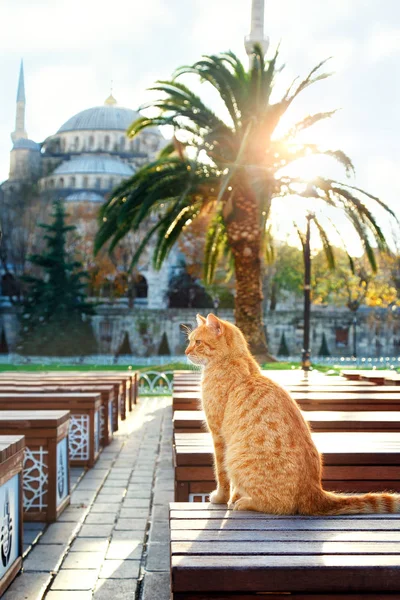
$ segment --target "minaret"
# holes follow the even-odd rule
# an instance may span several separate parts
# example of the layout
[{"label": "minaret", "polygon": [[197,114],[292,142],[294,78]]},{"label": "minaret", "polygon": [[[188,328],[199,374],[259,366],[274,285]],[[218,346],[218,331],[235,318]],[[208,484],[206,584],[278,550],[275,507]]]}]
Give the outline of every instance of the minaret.
[{"label": "minaret", "polygon": [[24,76],[23,61],[21,60],[18,85],[17,96],[16,112],[15,131],[11,135],[12,141],[14,142],[19,139],[27,139],[27,133],[25,129],[25,95]]},{"label": "minaret", "polygon": [[250,60],[250,67],[251,65],[251,58],[255,44],[260,45],[265,55],[267,52],[269,45],[269,38],[264,36],[264,0],[252,0],[251,21],[251,31],[249,35],[245,37],[245,48]]}]

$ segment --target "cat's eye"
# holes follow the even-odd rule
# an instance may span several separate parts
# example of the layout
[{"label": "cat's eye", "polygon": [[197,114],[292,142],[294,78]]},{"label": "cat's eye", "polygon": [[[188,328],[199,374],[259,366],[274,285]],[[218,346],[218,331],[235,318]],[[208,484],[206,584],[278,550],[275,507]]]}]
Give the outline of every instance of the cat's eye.
[{"label": "cat's eye", "polygon": [[201,340],[195,340],[195,344],[198,345],[201,343]]}]

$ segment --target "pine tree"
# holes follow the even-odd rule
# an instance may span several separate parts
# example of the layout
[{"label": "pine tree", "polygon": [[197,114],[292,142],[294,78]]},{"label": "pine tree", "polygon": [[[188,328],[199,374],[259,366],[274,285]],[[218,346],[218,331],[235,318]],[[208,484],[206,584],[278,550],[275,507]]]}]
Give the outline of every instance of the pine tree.
[{"label": "pine tree", "polygon": [[162,336],[158,351],[158,356],[163,356],[170,355],[171,353],[168,340],[167,334],[164,332]]},{"label": "pine tree", "polygon": [[132,351],[129,338],[128,332],[125,332],[124,338],[122,343],[117,353],[117,356],[123,356],[132,355]]},{"label": "pine tree", "polygon": [[75,226],[67,226],[65,222],[67,217],[62,201],[54,201],[53,221],[50,225],[40,224],[46,232],[45,239],[47,247],[42,255],[31,255],[30,263],[42,270],[44,277],[27,276],[23,279],[27,285],[21,317],[21,342],[17,348],[22,354],[66,356],[90,354],[98,352],[89,317],[94,314],[94,306],[87,302],[84,288],[87,275],[78,261],[70,260],[66,248],[66,237],[69,232],[75,230]]},{"label": "pine tree", "polygon": [[331,356],[329,350],[326,338],[325,332],[323,332],[322,340],[318,355],[320,357],[327,357]]},{"label": "pine tree", "polygon": [[278,350],[278,356],[289,356],[290,353],[287,344],[285,334],[286,333],[282,332],[279,349]]}]

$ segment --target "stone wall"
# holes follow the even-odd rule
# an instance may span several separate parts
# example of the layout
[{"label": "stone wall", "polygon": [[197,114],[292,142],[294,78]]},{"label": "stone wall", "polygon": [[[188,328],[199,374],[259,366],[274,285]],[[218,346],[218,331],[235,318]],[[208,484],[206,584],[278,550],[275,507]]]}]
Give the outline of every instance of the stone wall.
[{"label": "stone wall", "polygon": [[[178,355],[183,353],[186,345],[186,337],[180,326],[184,324],[190,327],[195,327],[196,309],[153,309],[136,307],[132,309],[122,302],[97,307],[97,314],[92,321],[101,354],[117,354],[127,332],[133,356],[146,357],[159,354],[160,343],[165,332],[171,354]],[[388,356],[392,357],[400,355],[400,315],[393,311],[377,310],[364,308],[358,313],[356,326],[353,321],[353,316],[347,309],[313,307],[311,318],[311,350],[314,357],[318,356],[324,332],[331,356],[349,356],[353,355],[354,329],[356,327],[357,355],[367,357]],[[291,356],[300,356],[302,347],[303,329],[302,310],[275,311],[267,313],[265,320],[270,348],[273,354],[277,354],[283,333]],[[4,299],[0,306],[0,331],[3,326],[10,351],[14,351],[17,341],[17,328],[16,308]],[[221,318],[233,321],[233,312],[229,310],[221,310],[217,313]]]}]

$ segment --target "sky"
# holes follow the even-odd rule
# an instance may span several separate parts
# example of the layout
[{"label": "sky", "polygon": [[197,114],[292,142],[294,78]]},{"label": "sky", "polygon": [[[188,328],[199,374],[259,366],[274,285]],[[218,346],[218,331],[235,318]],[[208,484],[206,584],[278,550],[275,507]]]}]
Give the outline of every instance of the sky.
[{"label": "sky", "polygon": [[[247,62],[243,44],[243,37],[250,32],[251,0],[112,0],[68,0],[0,0],[0,21],[3,25],[0,40],[0,182],[7,179],[11,146],[10,132],[14,129],[16,93],[20,59],[24,58],[26,101],[26,129],[30,138],[39,142],[55,132],[74,113],[104,103],[113,80],[113,92],[120,105],[135,109],[149,98],[147,88],[158,79],[168,78],[178,66],[194,62],[202,55],[231,49]],[[326,68],[334,72],[333,76],[302,93],[287,115],[287,125],[312,113],[339,108],[338,113],[327,122],[309,130],[307,140],[331,149],[341,149],[351,156],[356,168],[356,177],[350,182],[378,196],[397,211],[400,194],[400,179],[397,175],[400,164],[400,0],[265,0],[265,33],[270,39],[270,53],[280,41],[280,61],[285,65],[277,84],[277,91],[284,90],[295,76],[305,76],[312,67],[325,58],[332,57]],[[335,177],[346,178],[334,166],[330,172]],[[282,216],[282,236],[288,220],[285,210]],[[303,174],[312,176],[313,168],[303,168]],[[205,97],[213,104],[214,98],[204,89]],[[297,209],[294,204],[290,212],[295,219]],[[349,228],[344,235],[354,236]]]}]

